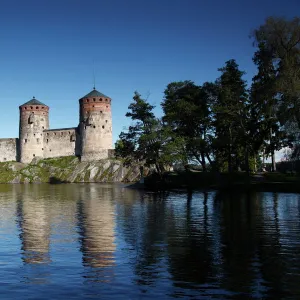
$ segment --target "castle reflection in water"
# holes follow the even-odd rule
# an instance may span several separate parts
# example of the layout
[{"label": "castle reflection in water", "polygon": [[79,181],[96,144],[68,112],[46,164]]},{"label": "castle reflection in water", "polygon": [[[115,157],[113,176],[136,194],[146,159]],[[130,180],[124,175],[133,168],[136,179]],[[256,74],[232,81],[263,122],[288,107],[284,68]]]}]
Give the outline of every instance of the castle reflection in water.
[{"label": "castle reflection in water", "polygon": [[77,248],[79,248],[82,254],[83,267],[100,268],[109,267],[114,265],[115,239],[115,226],[114,205],[112,201],[114,190],[110,188],[106,189],[101,189],[101,193],[96,188],[91,185],[83,185],[75,190],[71,186],[56,186],[46,185],[42,186],[36,185],[24,185],[19,188],[20,190],[16,193],[17,201],[17,221],[19,226],[22,249],[22,259],[25,264],[49,264],[51,261],[50,243],[53,226],[56,231],[63,227],[65,231],[70,231],[75,230],[74,235],[77,235]]}]

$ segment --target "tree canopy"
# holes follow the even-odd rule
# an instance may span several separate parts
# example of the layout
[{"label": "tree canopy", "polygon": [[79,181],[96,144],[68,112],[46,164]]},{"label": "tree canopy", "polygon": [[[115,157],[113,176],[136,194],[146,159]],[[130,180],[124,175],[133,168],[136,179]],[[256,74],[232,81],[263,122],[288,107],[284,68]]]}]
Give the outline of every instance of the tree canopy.
[{"label": "tree canopy", "polygon": [[245,71],[240,70],[238,63],[233,58],[227,61],[219,68],[220,76],[213,82],[204,82],[201,86],[190,80],[177,81],[169,83],[166,88],[161,103],[163,114],[161,118],[156,117],[153,112],[154,107],[136,91],[125,115],[133,121],[127,131],[121,133],[116,144],[116,154],[124,159],[125,164],[139,162],[148,166],[154,166],[158,173],[162,174],[167,166],[178,164],[185,165],[189,163],[196,163],[200,165],[203,171],[212,170],[229,172],[243,170],[247,172],[256,170],[258,162],[269,156],[272,157],[273,168],[275,172],[275,151],[287,146],[293,147],[299,156],[300,118],[300,18],[289,19],[270,17],[263,24],[253,31],[252,36],[255,49],[252,60],[258,69],[250,86],[244,79]]}]

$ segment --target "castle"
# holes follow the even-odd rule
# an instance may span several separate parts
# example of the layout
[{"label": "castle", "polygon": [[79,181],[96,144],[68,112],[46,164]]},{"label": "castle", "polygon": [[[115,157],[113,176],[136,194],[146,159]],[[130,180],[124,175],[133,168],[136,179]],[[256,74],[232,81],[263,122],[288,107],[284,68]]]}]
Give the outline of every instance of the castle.
[{"label": "castle", "polygon": [[11,161],[18,161],[24,163],[30,163],[34,157],[49,158],[76,155],[83,161],[89,161],[109,158],[112,154],[112,127],[111,104],[111,99],[98,91],[94,88],[91,92],[79,99],[79,124],[77,127],[54,129],[49,129],[49,107],[41,102],[34,98],[19,107],[20,114],[19,129],[19,138],[12,138],[0,139],[0,162]]}]

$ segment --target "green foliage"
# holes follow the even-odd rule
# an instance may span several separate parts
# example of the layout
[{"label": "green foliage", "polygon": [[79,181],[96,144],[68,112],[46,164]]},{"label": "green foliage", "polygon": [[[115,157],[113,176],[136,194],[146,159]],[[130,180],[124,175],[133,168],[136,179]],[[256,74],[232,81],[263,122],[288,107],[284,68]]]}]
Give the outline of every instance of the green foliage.
[{"label": "green foliage", "polygon": [[191,160],[195,160],[202,165],[203,169],[206,170],[206,162],[205,157],[209,157],[211,146],[211,119],[209,105],[209,95],[205,88],[196,85],[191,81],[183,81],[179,82],[173,82],[169,84],[164,92],[165,96],[161,104],[164,112],[163,120],[176,136],[180,139],[184,146],[186,154],[185,161]]},{"label": "green foliage", "polygon": [[[196,163],[201,164],[203,171],[209,170],[228,171],[246,171],[247,174],[260,168],[262,163],[260,157],[261,153],[266,157],[271,156],[273,160],[273,170],[275,170],[274,152],[286,146],[296,145],[295,152],[298,156],[300,140],[300,19],[286,20],[282,18],[270,18],[252,33],[257,47],[253,57],[253,61],[257,67],[257,73],[253,79],[251,90],[247,89],[247,83],[243,78],[245,72],[241,71],[237,63],[234,59],[226,61],[224,66],[219,69],[221,76],[211,83],[206,82],[201,86],[189,80],[172,82],[167,85],[161,105],[164,114],[161,120],[157,119],[153,113],[153,107],[136,92],[126,114],[133,122],[128,131],[120,133],[120,138],[116,144],[116,154],[123,159],[125,165],[138,162],[149,166],[154,165],[161,175],[165,165]],[[296,135],[294,129],[295,125],[299,128]]]},{"label": "green foliage", "polygon": [[297,122],[299,130],[300,128],[300,18],[296,18],[289,20],[282,18],[268,17],[264,24],[254,31],[253,36],[258,49],[256,54],[263,61],[265,65],[269,65],[269,69],[274,70],[274,78],[269,87],[269,91],[276,95],[278,102],[279,110],[280,114],[278,116],[281,123],[286,123],[286,121],[293,119]]},{"label": "green foliage", "polygon": [[244,72],[240,71],[235,60],[230,60],[226,62],[224,67],[219,69],[222,74],[216,81],[216,98],[213,104],[212,108],[214,115],[214,121],[216,142],[214,144],[216,152],[216,158],[220,169],[227,161],[228,165],[228,171],[237,170],[246,157],[249,150],[249,132],[248,128],[249,114],[249,104],[248,93],[246,87],[246,83],[242,78]]}]

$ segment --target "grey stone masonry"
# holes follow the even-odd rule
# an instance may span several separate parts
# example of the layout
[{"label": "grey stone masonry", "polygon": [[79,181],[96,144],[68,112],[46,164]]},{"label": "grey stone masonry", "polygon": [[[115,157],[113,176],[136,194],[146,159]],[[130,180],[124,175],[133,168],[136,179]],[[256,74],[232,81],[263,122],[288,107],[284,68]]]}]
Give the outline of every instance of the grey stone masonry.
[{"label": "grey stone masonry", "polygon": [[90,161],[111,158],[113,153],[112,144],[112,128],[111,99],[94,89],[91,92],[79,100],[79,124],[77,127],[56,129],[49,129],[49,107],[40,101],[34,98],[25,103],[19,107],[20,114],[19,125],[19,139],[10,138],[6,139],[0,139],[0,162],[11,161],[19,161],[23,163],[29,163],[36,158],[45,158],[77,155],[83,161]]}]

